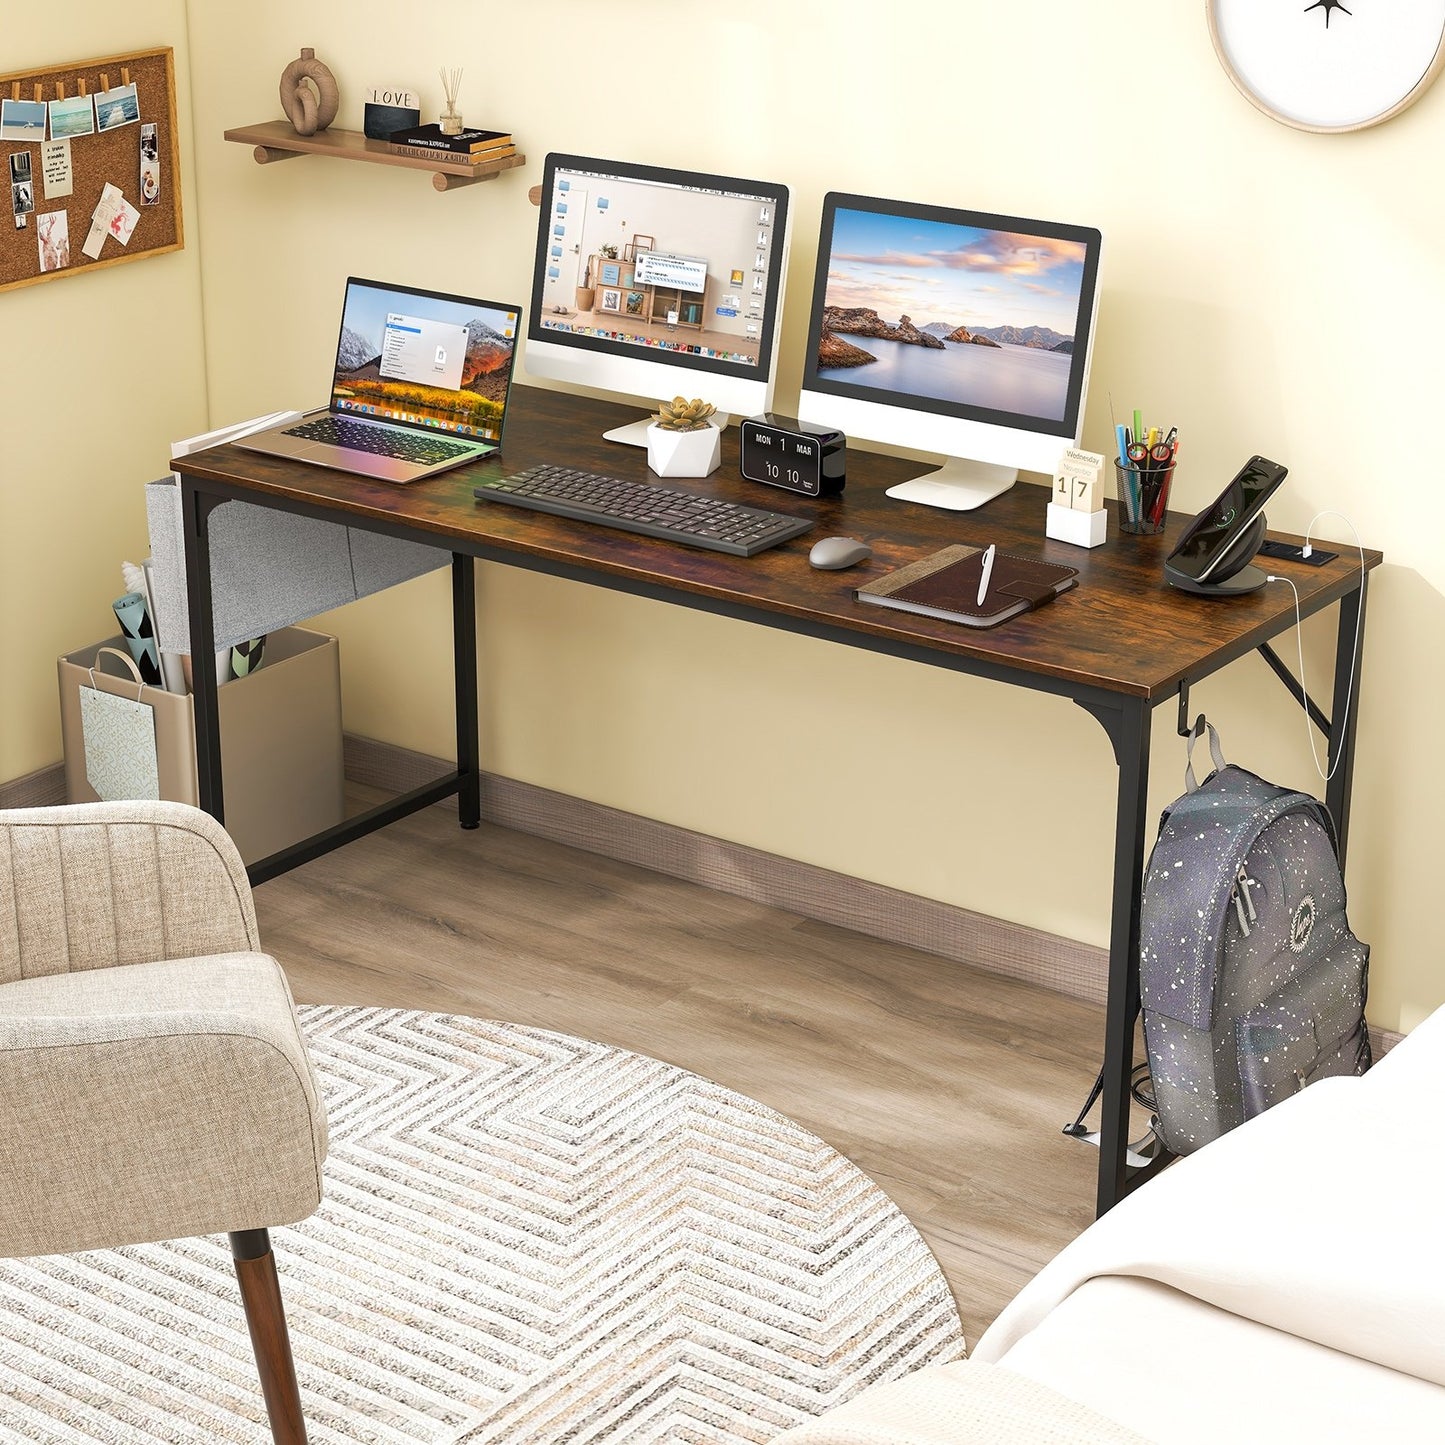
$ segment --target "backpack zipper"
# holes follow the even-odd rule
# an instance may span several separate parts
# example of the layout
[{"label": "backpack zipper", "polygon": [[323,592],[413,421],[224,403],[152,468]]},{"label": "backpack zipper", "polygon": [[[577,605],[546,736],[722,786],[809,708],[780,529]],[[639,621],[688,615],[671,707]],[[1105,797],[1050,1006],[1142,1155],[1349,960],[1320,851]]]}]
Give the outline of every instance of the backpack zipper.
[{"label": "backpack zipper", "polygon": [[1233,902],[1242,935],[1247,938],[1251,935],[1250,923],[1257,921],[1257,911],[1254,904],[1251,890],[1261,886],[1258,881],[1248,876],[1244,864],[1240,864],[1235,882],[1231,890],[1230,897]]}]

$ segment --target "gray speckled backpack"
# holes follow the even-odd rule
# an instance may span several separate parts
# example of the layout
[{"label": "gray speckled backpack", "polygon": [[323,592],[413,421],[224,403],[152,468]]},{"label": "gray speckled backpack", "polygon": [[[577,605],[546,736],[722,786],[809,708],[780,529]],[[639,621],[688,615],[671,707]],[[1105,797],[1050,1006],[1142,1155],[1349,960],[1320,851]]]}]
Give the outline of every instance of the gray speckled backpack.
[{"label": "gray speckled backpack", "polygon": [[1362,1074],[1372,1062],[1364,1017],[1369,949],[1350,932],[1332,821],[1322,803],[1225,763],[1212,725],[1206,724],[1216,771],[1196,786],[1191,762],[1186,770],[1186,793],[1166,809],[1147,870],[1142,902],[1140,972],[1143,1018],[1160,1133],[1172,1153],[1187,1154],[1320,1077]]}]

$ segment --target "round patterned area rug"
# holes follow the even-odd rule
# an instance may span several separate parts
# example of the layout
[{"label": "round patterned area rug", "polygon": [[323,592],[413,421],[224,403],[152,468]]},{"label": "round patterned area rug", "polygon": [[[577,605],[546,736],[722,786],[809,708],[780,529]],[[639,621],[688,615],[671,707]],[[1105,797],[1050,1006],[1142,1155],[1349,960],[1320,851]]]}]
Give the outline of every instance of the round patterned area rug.
[{"label": "round patterned area rug", "polygon": [[[555,1442],[762,1442],[872,1383],[963,1354],[960,1322],[946,1283],[917,1231],[873,1183],[831,1148],[771,1109],[675,1067],[605,1045],[506,1023],[392,1010],[303,1006],[301,1013],[327,1101],[331,1135],[323,1207],[310,1221],[272,1233],[312,1442],[539,1445]],[[225,1240],[202,1239],[0,1265],[0,1441],[259,1442],[270,1440]]]}]

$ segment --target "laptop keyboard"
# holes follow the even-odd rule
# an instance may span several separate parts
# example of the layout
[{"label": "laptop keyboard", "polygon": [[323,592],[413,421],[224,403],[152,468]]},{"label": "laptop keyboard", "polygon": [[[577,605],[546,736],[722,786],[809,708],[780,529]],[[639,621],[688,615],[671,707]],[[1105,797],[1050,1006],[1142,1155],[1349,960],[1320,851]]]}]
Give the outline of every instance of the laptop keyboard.
[{"label": "laptop keyboard", "polygon": [[810,520],[724,501],[662,486],[634,482],[564,467],[542,465],[477,486],[473,491],[479,500],[494,501],[736,556],[750,556],[791,539],[813,528]]},{"label": "laptop keyboard", "polygon": [[447,460],[472,453],[474,447],[455,443],[440,437],[410,433],[397,428],[362,423],[346,418],[327,415],[286,430],[285,435],[338,446],[398,460],[424,465]]}]

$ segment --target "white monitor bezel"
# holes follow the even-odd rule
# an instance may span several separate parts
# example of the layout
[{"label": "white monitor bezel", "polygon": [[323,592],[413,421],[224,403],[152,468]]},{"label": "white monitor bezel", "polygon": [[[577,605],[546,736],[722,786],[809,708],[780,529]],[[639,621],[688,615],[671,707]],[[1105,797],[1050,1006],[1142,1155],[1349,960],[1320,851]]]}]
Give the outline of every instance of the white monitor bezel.
[{"label": "white monitor bezel", "polygon": [[[802,420],[836,426],[858,438],[935,454],[1035,472],[1052,472],[1062,450],[1080,441],[1097,316],[1102,238],[1098,229],[950,207],[831,192],[824,199],[799,411]],[[882,400],[877,390],[818,377],[817,359],[831,258],[834,219],[839,209],[868,211],[1082,242],[1086,257],[1069,390],[1063,418],[1057,421],[899,393]]]},{"label": "white monitor bezel", "polygon": [[[673,396],[689,384],[722,412],[748,415],[770,410],[775,383],[791,227],[790,191],[786,184],[551,152],[544,165],[530,307],[522,362],[527,374],[630,397],[653,399]],[[641,353],[632,345],[603,338],[571,336],[543,328],[542,296],[551,234],[551,202],[558,170],[721,190],[735,190],[767,200],[774,207],[773,229],[780,242],[770,250],[758,364],[753,366],[683,353]],[[695,383],[682,379],[690,373],[696,377]]]}]

